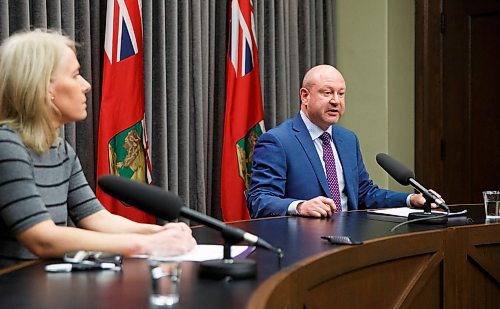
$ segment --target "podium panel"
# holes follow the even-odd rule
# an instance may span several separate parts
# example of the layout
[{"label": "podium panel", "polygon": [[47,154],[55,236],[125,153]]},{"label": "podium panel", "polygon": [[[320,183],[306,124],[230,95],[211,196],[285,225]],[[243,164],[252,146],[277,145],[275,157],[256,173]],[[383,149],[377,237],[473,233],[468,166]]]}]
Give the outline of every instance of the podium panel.
[{"label": "podium panel", "polygon": [[388,308],[397,307],[418,308],[424,306],[428,308],[442,308],[444,272],[444,244],[445,230],[407,235],[403,235],[366,242],[362,245],[349,247],[343,246],[310,258],[273,276],[261,285],[250,301],[249,308],[332,308],[348,308],[357,307]]}]

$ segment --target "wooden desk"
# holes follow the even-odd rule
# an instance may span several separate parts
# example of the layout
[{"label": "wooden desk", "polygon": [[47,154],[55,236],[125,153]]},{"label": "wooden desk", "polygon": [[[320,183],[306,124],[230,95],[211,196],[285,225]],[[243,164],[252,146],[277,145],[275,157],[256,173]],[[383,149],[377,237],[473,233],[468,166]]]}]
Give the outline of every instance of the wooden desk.
[{"label": "wooden desk", "polygon": [[310,257],[274,275],[263,283],[253,295],[248,308],[498,308],[500,301],[500,224],[459,227],[400,235],[367,241],[363,246],[343,247]]},{"label": "wooden desk", "polygon": [[[286,252],[280,266],[274,253],[258,249],[249,256],[257,261],[258,273],[255,279],[235,281],[214,280],[198,278],[198,263],[183,263],[179,308],[271,308],[288,306],[292,308],[333,306],[341,308],[369,304],[373,307],[416,306],[457,308],[488,307],[498,304],[500,269],[500,224],[484,224],[484,207],[470,206],[473,223],[459,218],[450,220],[447,226],[406,225],[392,234],[389,230],[402,219],[368,214],[362,211],[340,213],[329,219],[313,219],[293,217],[271,218],[233,223],[233,225],[258,235]],[[103,271],[60,274],[47,274],[42,266],[55,261],[43,261],[0,275],[0,308],[64,308],[68,307],[95,308],[148,308],[150,283],[147,261],[138,259],[126,259],[121,273]],[[364,241],[363,245],[352,247],[330,245],[318,237],[330,234],[349,235]],[[218,233],[205,227],[193,228],[194,234],[199,243],[223,243]]]}]

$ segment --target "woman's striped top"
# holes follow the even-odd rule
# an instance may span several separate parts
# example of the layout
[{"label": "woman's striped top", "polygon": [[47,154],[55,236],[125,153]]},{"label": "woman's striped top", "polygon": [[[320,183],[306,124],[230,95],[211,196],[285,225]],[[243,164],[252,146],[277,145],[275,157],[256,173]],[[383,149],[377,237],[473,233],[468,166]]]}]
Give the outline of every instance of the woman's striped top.
[{"label": "woman's striped top", "polygon": [[68,226],[68,217],[75,223],[103,208],[88,184],[76,153],[68,143],[60,138],[55,145],[42,155],[37,154],[23,144],[18,134],[3,124],[0,128],[0,266],[2,259],[31,259],[36,258],[27,248],[17,241],[16,235],[45,220],[53,220],[57,225]]}]

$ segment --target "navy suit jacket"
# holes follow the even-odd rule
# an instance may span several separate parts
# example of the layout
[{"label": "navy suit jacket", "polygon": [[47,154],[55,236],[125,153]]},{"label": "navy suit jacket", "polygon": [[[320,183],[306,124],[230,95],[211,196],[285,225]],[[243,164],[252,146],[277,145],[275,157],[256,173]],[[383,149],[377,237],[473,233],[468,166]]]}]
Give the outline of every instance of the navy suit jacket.
[{"label": "navy suit jacket", "polygon": [[[247,194],[247,203],[250,214],[253,218],[261,217],[286,215],[290,203],[296,200],[308,200],[318,196],[331,197],[323,167],[310,135],[299,113],[295,117],[288,120],[277,127],[263,134],[256,143],[253,156],[253,168],[250,188]],[[392,207],[406,206],[406,199],[409,193],[400,193],[378,188],[370,179],[364,165],[358,139],[353,132],[334,124],[332,128],[332,137],[338,153],[343,170],[346,194],[348,198],[348,209]]]}]

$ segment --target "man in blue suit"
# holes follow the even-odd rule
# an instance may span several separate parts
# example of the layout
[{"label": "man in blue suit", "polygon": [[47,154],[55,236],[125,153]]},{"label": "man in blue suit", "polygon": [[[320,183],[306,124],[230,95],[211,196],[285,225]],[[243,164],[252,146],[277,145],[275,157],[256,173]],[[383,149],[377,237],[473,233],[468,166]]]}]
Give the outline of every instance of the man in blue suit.
[{"label": "man in blue suit", "polygon": [[[255,146],[253,157],[253,169],[250,187],[247,196],[248,207],[252,218],[287,215],[297,215],[317,217],[329,217],[333,212],[368,208],[411,206],[422,206],[426,200],[420,195],[396,192],[379,188],[370,179],[363,162],[358,139],[353,132],[336,125],[345,111],[345,98],[346,86],[342,74],[331,65],[319,65],[309,70],[304,77],[303,84],[300,90],[301,110],[299,114],[262,135]],[[332,190],[332,177],[328,173],[327,165],[336,170],[335,181]],[[323,150],[323,139],[325,144],[330,144],[332,150]],[[333,158],[324,156],[327,152],[333,154]]]}]

